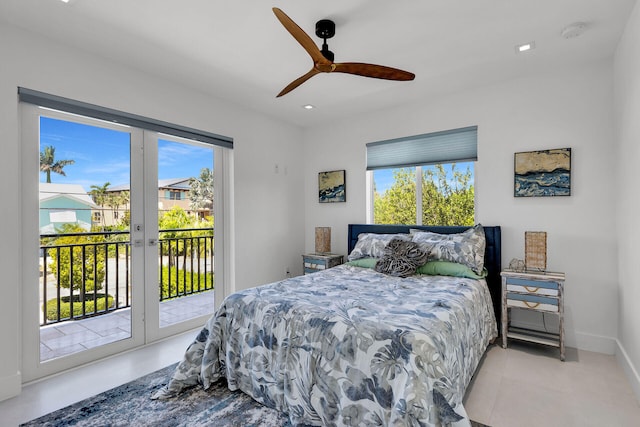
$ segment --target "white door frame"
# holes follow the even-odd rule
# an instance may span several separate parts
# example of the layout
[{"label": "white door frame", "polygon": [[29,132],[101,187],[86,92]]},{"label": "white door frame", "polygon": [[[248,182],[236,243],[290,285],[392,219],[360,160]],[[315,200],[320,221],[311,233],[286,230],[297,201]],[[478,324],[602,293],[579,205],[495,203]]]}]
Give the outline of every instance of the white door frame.
[{"label": "white door frame", "polygon": [[[158,243],[158,233],[158,140],[161,139],[173,142],[206,146],[206,144],[183,138],[149,131],[144,131],[144,150],[145,154],[144,165],[144,248],[149,254],[145,259],[145,280],[147,284],[145,295],[145,335],[147,344],[188,330],[201,327],[211,315],[206,315],[192,318],[176,324],[160,328],[160,293],[158,284]],[[214,256],[214,272],[215,276],[214,297],[215,306],[211,310],[217,308],[224,296],[224,286],[217,286],[223,283],[223,251]],[[213,163],[215,189],[214,196],[224,191],[218,184],[217,178],[222,180],[224,164],[223,155],[226,150],[213,146],[214,154],[214,165]],[[218,234],[218,228],[214,226],[214,246],[224,248],[224,233]],[[214,214],[216,224],[224,224],[224,213],[216,210]],[[214,199],[214,210],[219,206]]]},{"label": "white door frame", "polygon": [[[208,316],[203,316],[163,328],[159,327],[159,300],[157,246],[149,242],[158,240],[158,228],[157,213],[158,199],[157,158],[159,133],[42,108],[31,104],[20,103],[22,126],[21,161],[21,213],[22,253],[21,278],[22,314],[19,329],[23,333],[19,356],[22,363],[22,383],[28,382],[146,344],[194,328],[202,327]],[[145,283],[145,286],[132,286],[131,323],[131,337],[101,346],[43,362],[40,361],[40,336],[39,311],[32,308],[39,303],[38,286],[27,285],[38,283],[39,221],[38,187],[39,183],[39,115],[127,132],[131,134],[130,220],[131,264],[131,283]],[[214,180],[216,188],[214,192],[214,215],[216,219],[215,244],[219,249],[214,258],[215,285],[214,290],[215,309],[219,306],[224,297],[233,290],[232,257],[224,254],[232,254],[230,235],[233,203],[231,182],[233,159],[232,150],[214,147]],[[142,229],[136,231],[135,224],[143,224]],[[166,139],[181,141],[172,136]]]},{"label": "white door frame", "polygon": [[[22,125],[21,162],[22,169],[21,178],[21,194],[22,270],[21,285],[22,305],[22,322],[21,326],[22,336],[21,354],[22,366],[22,381],[27,382],[139,346],[144,343],[142,324],[134,320],[142,317],[142,309],[135,306],[137,301],[142,301],[143,288],[138,292],[133,288],[131,315],[132,320],[131,337],[115,342],[44,362],[40,362],[40,336],[39,311],[32,308],[39,305],[38,287],[31,284],[38,284],[39,222],[39,200],[38,196],[39,178],[39,119],[42,114],[49,117],[128,132],[131,134],[131,147],[141,147],[137,149],[132,148],[131,170],[136,169],[134,153],[141,152],[142,140],[142,131],[129,127],[46,109],[28,104],[20,104]],[[145,273],[132,262],[131,267],[132,281]],[[131,259],[135,260],[144,254],[132,246]]]}]

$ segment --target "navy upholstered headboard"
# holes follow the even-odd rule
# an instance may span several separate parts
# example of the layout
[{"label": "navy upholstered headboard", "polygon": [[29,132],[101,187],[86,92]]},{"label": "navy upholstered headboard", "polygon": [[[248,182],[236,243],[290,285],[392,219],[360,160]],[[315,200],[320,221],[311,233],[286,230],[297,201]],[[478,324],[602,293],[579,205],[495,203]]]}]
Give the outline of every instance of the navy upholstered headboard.
[{"label": "navy upholstered headboard", "polygon": [[[488,271],[487,282],[492,299],[494,310],[498,324],[498,329],[500,332],[501,308],[501,230],[500,226],[483,226],[485,233],[486,240],[485,259],[485,267]],[[429,226],[405,225],[361,224],[348,224],[348,253],[351,253],[357,242],[359,233],[393,234],[391,233],[409,233],[409,229],[418,229],[443,234],[459,233],[468,229],[468,226]]]}]

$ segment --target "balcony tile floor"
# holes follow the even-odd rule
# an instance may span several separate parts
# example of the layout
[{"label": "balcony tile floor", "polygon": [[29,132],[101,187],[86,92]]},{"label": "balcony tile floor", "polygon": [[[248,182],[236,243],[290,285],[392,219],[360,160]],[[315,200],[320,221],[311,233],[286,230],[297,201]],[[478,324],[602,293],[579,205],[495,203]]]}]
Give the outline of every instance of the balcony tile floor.
[{"label": "balcony tile floor", "polygon": [[[41,361],[49,360],[127,338],[131,335],[131,322],[130,309],[127,308],[103,315],[81,320],[62,322],[41,327],[40,332],[40,341]],[[189,319],[213,313],[213,291],[209,291],[160,303],[160,326],[165,327]]]}]

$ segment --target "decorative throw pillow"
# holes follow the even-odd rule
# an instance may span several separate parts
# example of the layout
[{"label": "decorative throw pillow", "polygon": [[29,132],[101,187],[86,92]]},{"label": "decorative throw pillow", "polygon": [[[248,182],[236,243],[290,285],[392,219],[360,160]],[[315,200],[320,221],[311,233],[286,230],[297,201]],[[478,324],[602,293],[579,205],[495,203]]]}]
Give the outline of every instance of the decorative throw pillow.
[{"label": "decorative throw pillow", "polygon": [[408,277],[416,272],[417,267],[425,263],[427,258],[427,254],[421,251],[419,247],[416,243],[399,239],[393,239],[388,244],[384,251],[384,255],[375,265],[374,269],[379,272],[397,277]]},{"label": "decorative throw pillow", "polygon": [[397,277],[407,277],[416,273],[416,266],[408,258],[397,255],[386,255],[379,259],[375,266],[375,271]]},{"label": "decorative throw pillow", "polygon": [[488,270],[484,269],[482,274],[478,275],[468,267],[462,264],[445,261],[430,261],[420,266],[416,269],[416,274],[462,277],[476,279],[486,278]]},{"label": "decorative throw pillow", "polygon": [[412,236],[412,240],[419,245],[421,250],[427,253],[430,261],[437,260],[449,261],[462,264],[468,267],[477,274],[481,276],[484,266],[484,256],[486,244],[486,240],[483,228],[481,224],[477,225],[461,233],[453,234],[442,234],[430,232],[415,232]]},{"label": "decorative throw pillow", "polygon": [[353,250],[348,256],[348,260],[351,261],[362,258],[368,257],[379,258],[384,255],[384,250],[387,245],[392,239],[396,238],[408,241],[411,241],[411,236],[408,234],[386,234],[362,233],[358,235],[358,240]]},{"label": "decorative throw pillow", "polygon": [[385,248],[384,253],[386,255],[397,255],[405,257],[418,267],[426,263],[428,259],[428,254],[421,250],[419,245],[413,242],[399,239],[392,239]]},{"label": "decorative throw pillow", "polygon": [[362,258],[346,262],[347,265],[355,266],[363,268],[374,268],[376,263],[378,260],[377,258],[365,257],[367,258]]}]

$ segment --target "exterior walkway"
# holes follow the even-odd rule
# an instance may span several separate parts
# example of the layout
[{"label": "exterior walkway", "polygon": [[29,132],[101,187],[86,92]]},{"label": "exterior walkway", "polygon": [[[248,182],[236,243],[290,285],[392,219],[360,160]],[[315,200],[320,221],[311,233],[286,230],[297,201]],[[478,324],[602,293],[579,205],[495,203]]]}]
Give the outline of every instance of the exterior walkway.
[{"label": "exterior walkway", "polygon": [[[62,356],[82,351],[131,337],[131,322],[130,309],[126,308],[107,314],[80,320],[61,322],[56,324],[40,327],[40,343],[41,361],[49,360]],[[165,327],[186,320],[204,315],[212,314],[214,305],[213,296],[213,291],[209,291],[160,303],[160,327]]]}]

